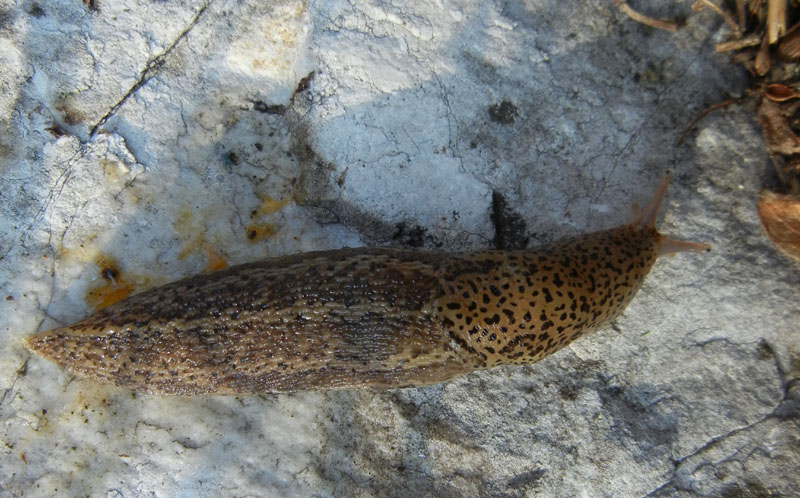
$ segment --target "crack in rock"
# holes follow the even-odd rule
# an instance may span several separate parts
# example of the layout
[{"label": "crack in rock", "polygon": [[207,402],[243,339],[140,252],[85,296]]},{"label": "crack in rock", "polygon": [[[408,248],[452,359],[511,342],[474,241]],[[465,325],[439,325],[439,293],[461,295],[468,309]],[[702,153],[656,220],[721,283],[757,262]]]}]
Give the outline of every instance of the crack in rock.
[{"label": "crack in rock", "polygon": [[144,69],[140,72],[140,76],[137,81],[126,93],[92,128],[89,135],[89,140],[93,139],[101,128],[127,101],[132,96],[150,80],[160,69],[166,61],[166,58],[172,51],[188,34],[198,23],[200,19],[210,5],[210,1],[201,7],[189,24],[162,53],[147,62]]}]

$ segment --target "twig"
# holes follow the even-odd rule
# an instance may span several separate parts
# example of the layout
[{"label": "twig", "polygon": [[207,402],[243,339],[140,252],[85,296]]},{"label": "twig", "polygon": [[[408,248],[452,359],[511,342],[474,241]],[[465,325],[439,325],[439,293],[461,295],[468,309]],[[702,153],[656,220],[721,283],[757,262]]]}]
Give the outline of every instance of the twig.
[{"label": "twig", "polygon": [[658,20],[640,13],[634,10],[623,0],[615,0],[615,4],[622,12],[635,21],[654,28],[665,30],[672,32],[676,32],[680,26],[679,23],[669,20]]},{"label": "twig", "polygon": [[753,71],[759,76],[763,76],[771,69],[771,59],[769,43],[767,38],[765,36],[762,41],[760,49],[759,49],[753,62]]},{"label": "twig", "polygon": [[767,30],[769,43],[770,45],[776,43],[780,37],[786,32],[786,16],[787,0],[769,0],[767,10]]},{"label": "twig", "polygon": [[723,18],[733,32],[736,38],[741,37],[741,31],[738,23],[729,12],[721,8],[709,0],[696,0],[693,6],[693,10],[700,10],[704,6],[705,6],[712,10]]},{"label": "twig", "polygon": [[699,112],[689,123],[674,144],[675,147],[679,146],[685,139],[694,127],[698,121],[713,111],[733,104],[737,104],[742,102],[746,96],[737,98],[726,100],[713,105]]},{"label": "twig", "polygon": [[715,47],[716,52],[721,53],[733,51],[748,47],[760,45],[761,41],[761,36],[756,33],[753,33],[732,41],[718,43]]},{"label": "twig", "polygon": [[746,12],[746,0],[736,0],[736,7],[737,23],[739,27],[740,31],[744,31],[746,27],[746,19],[747,21]]}]

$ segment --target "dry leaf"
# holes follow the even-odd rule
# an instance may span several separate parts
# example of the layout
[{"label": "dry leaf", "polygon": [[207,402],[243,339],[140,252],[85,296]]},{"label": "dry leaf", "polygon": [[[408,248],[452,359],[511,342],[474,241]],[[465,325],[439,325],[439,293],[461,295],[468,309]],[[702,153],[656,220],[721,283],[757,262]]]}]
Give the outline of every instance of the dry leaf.
[{"label": "dry leaf", "polygon": [[782,102],[798,97],[798,94],[794,90],[787,86],[782,84],[772,84],[768,85],[765,91],[765,96],[774,102]]},{"label": "dry leaf", "polygon": [[774,155],[791,155],[800,153],[800,140],[791,128],[787,119],[778,104],[765,97],[761,101],[758,111],[758,116],[759,120],[767,147],[770,153]]},{"label": "dry leaf", "polygon": [[780,60],[787,62],[797,62],[800,58],[800,23],[797,23],[781,38],[777,46],[776,55]]},{"label": "dry leaf", "polygon": [[778,194],[764,190],[759,196],[757,202],[757,207],[762,227],[765,233],[770,240],[780,251],[794,259],[800,262],[800,196]]}]

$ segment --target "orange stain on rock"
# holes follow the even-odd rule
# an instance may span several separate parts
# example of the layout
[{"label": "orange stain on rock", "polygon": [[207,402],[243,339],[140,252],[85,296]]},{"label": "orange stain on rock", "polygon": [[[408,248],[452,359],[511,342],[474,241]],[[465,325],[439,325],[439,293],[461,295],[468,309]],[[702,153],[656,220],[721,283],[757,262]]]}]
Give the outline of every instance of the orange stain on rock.
[{"label": "orange stain on rock", "polygon": [[205,243],[203,247],[205,254],[206,252],[207,260],[206,265],[203,272],[212,272],[220,270],[228,267],[228,263],[216,250],[211,244]]},{"label": "orange stain on rock", "polygon": [[133,286],[123,274],[117,262],[112,258],[101,254],[97,256],[94,262],[99,268],[100,274],[103,280],[102,284],[89,290],[85,297],[86,302],[95,310],[100,310],[126,298],[133,292]]},{"label": "orange stain on rock", "polygon": [[267,215],[272,214],[280,210],[290,202],[291,198],[287,197],[281,200],[274,199],[266,195],[262,201],[262,202],[257,211],[256,215]]}]

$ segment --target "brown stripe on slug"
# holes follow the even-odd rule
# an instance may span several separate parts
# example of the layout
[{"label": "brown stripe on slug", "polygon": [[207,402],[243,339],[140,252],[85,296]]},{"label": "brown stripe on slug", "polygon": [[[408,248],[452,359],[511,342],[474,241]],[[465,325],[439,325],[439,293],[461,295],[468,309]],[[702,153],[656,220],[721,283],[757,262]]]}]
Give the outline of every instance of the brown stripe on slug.
[{"label": "brown stripe on slug", "polygon": [[669,181],[666,176],[649,206],[628,225],[571,239],[534,250],[457,253],[426,252],[387,248],[361,248],[307,253],[269,259],[181,280],[128,298],[72,325],[40,333],[27,338],[30,349],[82,376],[153,394],[251,394],[365,386],[381,388],[419,386],[443,381],[481,368],[534,362],[614,319],[633,297],[660,253],[688,250],[708,250],[708,246],[666,239],[655,231],[655,219]]}]

